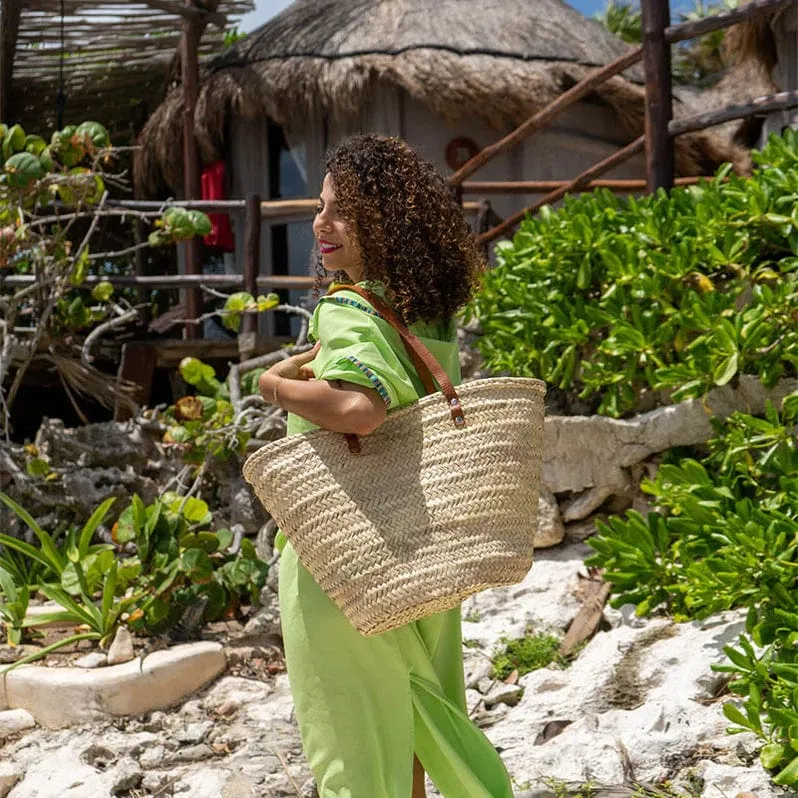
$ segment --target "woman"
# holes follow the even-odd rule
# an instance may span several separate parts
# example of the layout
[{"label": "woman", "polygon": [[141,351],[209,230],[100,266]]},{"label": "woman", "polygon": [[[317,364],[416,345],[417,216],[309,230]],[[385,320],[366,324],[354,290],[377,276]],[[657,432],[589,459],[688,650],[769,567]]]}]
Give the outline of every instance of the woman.
[{"label": "woman", "polygon": [[[279,593],[287,666],[304,748],[323,798],[424,798],[424,770],[447,798],[512,798],[510,780],[498,754],[466,715],[459,607],[367,639],[359,633],[318,586],[281,535],[276,545],[282,546]],[[454,313],[469,300],[482,262],[465,220],[439,175],[397,139],[365,134],[345,141],[327,157],[323,187],[313,227],[320,254],[319,273],[333,273],[337,280],[360,284],[388,302],[434,354],[456,385],[460,378]],[[425,391],[397,333],[357,293],[341,291],[320,300],[311,324],[311,339],[318,341],[311,352],[282,361],[263,374],[259,385],[264,398],[287,409],[289,435],[320,427],[336,432],[369,435],[385,420],[387,413],[417,400]]]}]

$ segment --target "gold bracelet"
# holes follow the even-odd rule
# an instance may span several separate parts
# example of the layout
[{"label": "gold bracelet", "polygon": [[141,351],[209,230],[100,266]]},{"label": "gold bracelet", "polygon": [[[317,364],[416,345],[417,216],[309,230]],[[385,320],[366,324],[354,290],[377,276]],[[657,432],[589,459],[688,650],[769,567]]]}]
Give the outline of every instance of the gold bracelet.
[{"label": "gold bracelet", "polygon": [[278,386],[282,378],[278,376],[274,383],[273,390],[273,404],[281,409],[283,409],[279,401],[278,392]]}]

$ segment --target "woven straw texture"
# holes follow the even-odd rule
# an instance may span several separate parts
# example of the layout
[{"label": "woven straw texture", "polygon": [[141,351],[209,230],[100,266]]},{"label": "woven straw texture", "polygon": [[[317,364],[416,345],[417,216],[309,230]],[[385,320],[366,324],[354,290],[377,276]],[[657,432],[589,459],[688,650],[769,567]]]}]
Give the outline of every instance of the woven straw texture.
[{"label": "woven straw texture", "polygon": [[467,424],[456,427],[442,393],[432,394],[390,416],[373,434],[361,439],[361,454],[351,454],[343,435],[322,431],[292,436],[262,447],[245,461],[244,476],[294,547],[301,561],[350,621],[364,635],[377,634],[437,612],[450,609],[475,592],[521,581],[532,565],[542,456],[545,384],[535,379],[495,378],[466,383],[457,389]]}]

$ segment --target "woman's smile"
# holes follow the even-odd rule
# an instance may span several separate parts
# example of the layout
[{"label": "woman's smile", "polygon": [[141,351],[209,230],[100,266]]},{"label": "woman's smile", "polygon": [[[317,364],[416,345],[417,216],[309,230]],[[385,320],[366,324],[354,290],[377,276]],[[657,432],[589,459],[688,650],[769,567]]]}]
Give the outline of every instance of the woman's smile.
[{"label": "woman's smile", "polygon": [[330,254],[342,248],[342,245],[334,243],[325,239],[319,238],[319,246],[320,250],[323,255]]}]

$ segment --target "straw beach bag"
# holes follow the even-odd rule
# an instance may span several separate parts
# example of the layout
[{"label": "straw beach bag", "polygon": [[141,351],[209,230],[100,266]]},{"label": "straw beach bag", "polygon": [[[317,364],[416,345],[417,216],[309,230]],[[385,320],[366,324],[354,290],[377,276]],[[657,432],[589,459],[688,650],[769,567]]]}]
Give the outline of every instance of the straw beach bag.
[{"label": "straw beach bag", "polygon": [[291,543],[302,563],[350,621],[364,635],[377,634],[450,608],[477,591],[521,581],[532,565],[542,459],[544,382],[532,379],[496,378],[474,381],[455,388],[434,357],[382,300],[358,286],[345,286],[365,298],[400,335],[429,395],[391,414],[375,432],[361,439],[321,430],[288,437],[263,446],[247,459],[242,472]]}]

